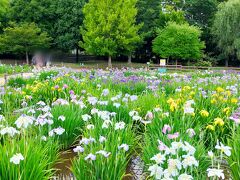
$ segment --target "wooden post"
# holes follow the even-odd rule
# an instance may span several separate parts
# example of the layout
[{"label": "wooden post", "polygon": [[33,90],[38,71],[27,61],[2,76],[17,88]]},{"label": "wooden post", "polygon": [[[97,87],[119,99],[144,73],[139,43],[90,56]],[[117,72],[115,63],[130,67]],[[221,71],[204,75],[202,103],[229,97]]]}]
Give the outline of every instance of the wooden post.
[{"label": "wooden post", "polygon": [[27,50],[26,52],[26,60],[28,66],[29,64],[29,58]]},{"label": "wooden post", "polygon": [[108,68],[112,68],[112,59],[110,55],[108,57]]},{"label": "wooden post", "polygon": [[132,57],[130,53],[128,56],[128,64],[131,64],[132,62]]},{"label": "wooden post", "polygon": [[8,84],[7,83],[7,74],[4,74],[4,85]]}]

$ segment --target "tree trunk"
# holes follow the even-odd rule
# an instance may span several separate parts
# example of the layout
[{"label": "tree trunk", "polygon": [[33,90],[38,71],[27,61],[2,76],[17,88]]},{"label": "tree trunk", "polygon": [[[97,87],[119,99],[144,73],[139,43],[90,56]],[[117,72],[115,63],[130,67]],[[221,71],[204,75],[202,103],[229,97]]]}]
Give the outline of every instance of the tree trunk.
[{"label": "tree trunk", "polygon": [[228,61],[229,61],[227,57],[225,60],[225,67],[228,67]]},{"label": "tree trunk", "polygon": [[76,50],[76,63],[80,62],[79,61],[79,51],[78,53],[79,49],[77,45]]},{"label": "tree trunk", "polygon": [[26,53],[26,62],[29,66],[29,56],[27,50]]},{"label": "tree trunk", "polygon": [[131,54],[129,55],[128,56],[128,64],[131,64],[132,62],[132,58]]},{"label": "tree trunk", "polygon": [[110,54],[108,57],[108,68],[112,68],[112,60]]}]

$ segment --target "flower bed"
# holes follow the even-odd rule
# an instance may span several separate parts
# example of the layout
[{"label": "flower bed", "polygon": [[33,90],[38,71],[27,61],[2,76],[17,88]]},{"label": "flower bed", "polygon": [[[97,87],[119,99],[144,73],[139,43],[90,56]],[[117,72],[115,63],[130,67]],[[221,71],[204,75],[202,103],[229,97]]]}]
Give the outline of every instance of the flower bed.
[{"label": "flower bed", "polygon": [[126,179],[133,176],[145,179],[175,179],[179,180],[196,179],[226,179],[230,176],[234,179],[240,179],[240,164],[239,145],[240,130],[238,126],[240,122],[239,109],[239,101],[240,75],[234,72],[218,71],[202,71],[190,72],[186,74],[174,73],[161,74],[155,71],[147,71],[143,69],[114,69],[109,71],[99,70],[83,70],[76,72],[70,69],[53,69],[49,71],[43,71],[31,78],[18,80],[1,89],[1,102],[0,135],[1,139],[0,150],[2,157],[0,161],[0,173],[2,179],[50,179],[62,171],[56,169],[61,161],[63,152],[70,151],[76,156],[67,162],[70,166],[70,171],[76,179],[105,179],[109,180],[116,179]]}]

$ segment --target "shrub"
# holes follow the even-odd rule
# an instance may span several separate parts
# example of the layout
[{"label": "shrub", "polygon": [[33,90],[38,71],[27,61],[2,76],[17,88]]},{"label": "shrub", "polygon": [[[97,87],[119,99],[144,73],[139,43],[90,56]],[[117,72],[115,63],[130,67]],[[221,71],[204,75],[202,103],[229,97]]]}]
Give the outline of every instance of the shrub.
[{"label": "shrub", "polygon": [[42,72],[41,72],[39,76],[39,80],[43,81],[44,80],[52,78],[52,77],[57,75],[59,73],[56,71],[44,71]]},{"label": "shrub", "polygon": [[211,67],[212,65],[213,64],[209,61],[200,60],[194,65],[202,67]]},{"label": "shrub", "polygon": [[25,79],[21,77],[16,77],[18,78],[10,78],[8,81],[7,85],[13,87],[21,87],[26,85],[27,83]]},{"label": "shrub", "polygon": [[159,55],[164,58],[168,58],[171,57],[175,59],[179,58],[188,60],[193,59],[200,59],[202,56],[202,49],[205,47],[204,42],[200,41],[200,37],[201,31],[197,27],[186,24],[179,25],[175,23],[171,22],[164,28],[165,29],[160,30],[158,35],[153,41],[153,52]]}]

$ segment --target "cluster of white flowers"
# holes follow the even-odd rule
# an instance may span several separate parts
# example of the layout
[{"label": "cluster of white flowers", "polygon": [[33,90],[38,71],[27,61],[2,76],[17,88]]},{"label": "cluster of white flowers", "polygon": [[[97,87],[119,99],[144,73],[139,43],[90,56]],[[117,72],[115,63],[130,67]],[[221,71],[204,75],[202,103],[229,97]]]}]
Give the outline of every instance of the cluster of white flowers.
[{"label": "cluster of white flowers", "polygon": [[131,116],[133,120],[138,121],[142,120],[142,117],[138,115],[140,114],[136,111],[130,111],[129,114],[130,118]]},{"label": "cluster of white flowers", "polygon": [[196,150],[193,146],[192,146],[187,142],[172,142],[170,147],[166,146],[163,142],[159,141],[158,140],[159,146],[159,148],[160,152],[152,157],[150,160],[154,161],[154,164],[149,167],[150,175],[157,179],[166,179],[170,180],[175,178],[178,177],[178,180],[192,180],[193,178],[192,176],[188,174],[194,167],[198,167],[199,162],[195,159],[194,155]]},{"label": "cluster of white flowers", "polygon": [[[112,153],[105,150],[104,149],[104,144],[107,140],[108,139],[104,136],[100,135],[98,140],[90,136],[91,137],[84,137],[79,141],[79,145],[78,145],[72,150],[77,153],[83,153],[88,151],[90,146],[91,148],[93,144],[97,144],[98,143],[102,144],[100,150],[93,152],[91,152],[84,157],[84,160],[87,161],[94,161],[96,160],[98,155],[105,157],[103,158],[108,158],[111,154]],[[112,127],[116,130],[121,130],[125,128],[125,123],[121,121],[116,123],[115,122],[115,127]],[[118,146],[117,147],[119,151],[123,151],[125,152],[129,151],[129,145],[122,143],[124,144],[122,144]]]},{"label": "cluster of white flowers", "polygon": [[91,115],[86,114],[82,115],[83,122],[84,121],[88,121],[93,117],[89,116]]},{"label": "cluster of white flowers", "polygon": [[62,135],[65,131],[65,129],[61,127],[59,127],[54,129],[53,128],[50,132],[49,130],[49,136],[51,137],[55,135],[55,134],[58,135]]},{"label": "cluster of white flowers", "polygon": [[[97,115],[97,117],[98,117],[104,121],[107,120],[111,120],[111,118],[116,116],[116,112],[102,111],[95,108],[94,107],[91,111],[92,116],[93,115]],[[89,115],[88,117],[90,118]]]},{"label": "cluster of white flowers", "polygon": [[21,129],[19,128],[26,128],[30,125],[32,125],[34,120],[35,120],[35,118],[31,116],[28,116],[24,114],[20,116],[15,122],[15,123],[17,127],[17,128]]},{"label": "cluster of white flowers", "polygon": [[194,108],[191,106],[196,103],[192,100],[190,100],[186,101],[186,103],[184,105],[184,114],[194,114]]},{"label": "cluster of white flowers", "polygon": [[[37,103],[37,105],[41,106],[37,108],[38,114],[39,114],[36,119],[35,121],[35,125],[40,126],[48,125],[52,125],[53,123],[53,116],[50,111],[51,111],[51,108],[48,106],[42,101],[41,101]],[[34,109],[31,109],[30,114],[34,114],[36,113]],[[63,117],[60,117],[60,119],[63,119]]]},{"label": "cluster of white flowers", "polygon": [[109,91],[110,93],[109,89],[103,89],[101,96],[105,96],[109,95]]},{"label": "cluster of white flowers", "polygon": [[[114,112],[104,111],[98,110],[100,109],[92,108],[90,114],[91,112],[91,115],[87,114],[82,115],[82,117],[83,121],[87,122],[93,118],[94,117],[101,118],[99,119],[103,120],[102,128],[104,129],[105,128],[109,128],[110,125],[113,125],[112,117],[113,119],[116,115],[116,113]],[[122,129],[125,127],[125,123],[123,122],[119,122],[115,124],[115,130]],[[90,124],[88,126],[87,124],[87,129],[93,129],[94,127],[94,125]]]},{"label": "cluster of white flowers", "polygon": [[[117,102],[118,100],[123,102],[125,103],[129,102],[130,99],[130,102],[135,101],[137,100],[138,96],[134,95],[125,94],[124,98],[123,96],[122,98],[122,93],[120,93],[117,95],[112,97],[111,100],[113,102],[113,106],[117,108],[119,108],[121,106],[121,102]],[[97,97],[89,96],[87,98],[88,103],[93,106],[97,105],[98,104],[104,106],[108,105],[109,103],[108,101],[104,100],[99,100]],[[108,89],[104,89],[101,94],[101,97],[104,97],[109,95],[109,91]]]},{"label": "cluster of white flowers", "polygon": [[58,117],[58,120],[65,121],[66,117],[65,119],[65,116],[62,115]]},{"label": "cluster of white flowers", "polygon": [[87,99],[89,103],[89,104],[93,105],[93,106],[97,104],[98,100],[96,97],[88,97]]},{"label": "cluster of white flowers", "polygon": [[122,93],[121,93],[117,95],[112,97],[111,100],[112,101],[114,102],[119,100],[122,96]]},{"label": "cluster of white flowers", "polygon": [[93,143],[97,141],[93,138],[92,137],[88,138],[83,137],[80,141],[80,146],[82,144],[87,145],[91,143]]},{"label": "cluster of white flowers", "polygon": [[20,153],[18,153],[14,155],[10,158],[10,162],[17,165],[21,162],[20,161],[24,160],[24,158],[22,154]]},{"label": "cluster of white flowers", "polygon": [[138,96],[136,95],[125,94],[125,95],[122,99],[122,101],[126,103],[130,100],[132,102],[137,100],[138,98]]},{"label": "cluster of white flowers", "polygon": [[[211,151],[208,152],[208,156],[210,157],[212,163],[212,167],[207,169],[208,178],[209,177],[213,177],[213,178],[217,177],[218,178],[225,179],[224,171],[221,168],[220,170],[221,165],[222,160],[223,162],[223,155],[230,156],[231,156],[231,147],[223,145],[222,143],[218,141],[215,147],[216,150],[218,150],[218,154],[221,154],[218,156],[216,153],[216,155]],[[219,162],[218,158],[221,160]],[[214,167],[216,166],[217,168]]]},{"label": "cluster of white flowers", "polygon": [[6,134],[10,136],[11,137],[13,137],[15,135],[21,133],[17,130],[15,129],[17,128],[11,127],[5,127],[1,129],[0,132],[1,135],[5,135]]},{"label": "cluster of white flowers", "polygon": [[57,99],[56,101],[52,103],[52,106],[61,105],[69,105],[69,102],[67,100],[63,99]]},{"label": "cluster of white flowers", "polygon": [[115,124],[115,130],[121,130],[125,128],[125,123],[122,121]]},{"label": "cluster of white flowers", "polygon": [[[80,141],[79,144],[81,145],[76,146],[73,150],[74,152],[79,153],[83,153],[85,150],[86,149],[82,146],[86,146],[92,143],[96,143],[96,139],[95,139],[91,137],[87,138],[83,137]],[[98,150],[100,151],[96,151],[95,154],[91,153],[87,155],[84,159],[85,160],[91,161],[95,161],[98,154],[104,156],[102,157],[108,158],[111,154],[111,152],[108,152],[104,150]],[[102,143],[106,141],[106,138],[104,136],[100,136],[99,138],[99,142]]]}]

